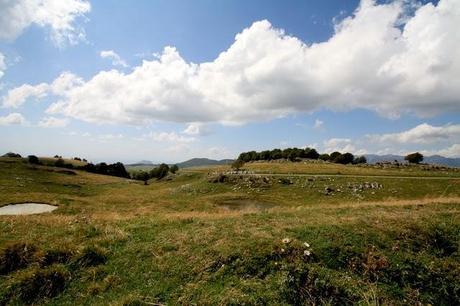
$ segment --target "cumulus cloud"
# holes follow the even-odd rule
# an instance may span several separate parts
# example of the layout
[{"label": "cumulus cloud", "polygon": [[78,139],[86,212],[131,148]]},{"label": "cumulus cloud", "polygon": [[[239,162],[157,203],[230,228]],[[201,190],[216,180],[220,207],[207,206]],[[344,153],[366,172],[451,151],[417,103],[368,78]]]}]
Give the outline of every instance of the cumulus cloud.
[{"label": "cumulus cloud", "polygon": [[87,81],[79,83],[58,95],[59,100],[48,109],[49,114],[60,114],[92,122],[119,122],[141,124],[155,120],[179,122],[218,122],[226,124],[234,124],[278,118],[292,113],[313,111],[323,108],[340,111],[358,108],[370,109],[388,117],[394,117],[405,112],[412,112],[421,116],[460,111],[460,53],[452,51],[460,49],[460,32],[456,30],[460,20],[460,2],[456,0],[440,0],[437,5],[430,3],[417,6],[408,6],[406,0],[380,4],[370,0],[362,0],[355,12],[337,23],[332,37],[326,41],[309,45],[279,29],[275,28],[266,20],[256,22],[236,35],[234,43],[213,61],[197,64],[187,62],[174,47],[166,47],[158,58],[144,61],[127,74],[115,70],[99,72]]},{"label": "cumulus cloud", "polygon": [[323,144],[324,152],[329,153],[331,153],[337,151],[342,153],[349,152],[355,154],[361,155],[367,153],[367,150],[363,149],[360,149],[356,148],[354,141],[348,138],[331,138],[331,139],[324,141]]},{"label": "cumulus cloud", "polygon": [[385,143],[395,143],[404,144],[408,143],[423,144],[427,144],[434,143],[442,141],[447,141],[451,140],[460,141],[460,124],[454,125],[450,124],[442,126],[433,126],[426,123],[423,123],[411,129],[404,131],[396,133],[383,134],[379,135],[368,135],[367,138],[374,142]]},{"label": "cumulus cloud", "polygon": [[79,85],[83,83],[82,79],[68,72],[64,72],[50,84],[44,83],[39,84],[34,86],[27,84],[20,86],[8,91],[7,95],[3,96],[2,103],[3,107],[17,108],[23,104],[29,99],[34,99],[39,100],[45,97],[50,94],[57,95],[63,95],[72,88]]},{"label": "cumulus cloud", "polygon": [[211,132],[208,126],[202,123],[196,122],[188,124],[186,128],[182,133],[193,136],[205,136],[210,134]]},{"label": "cumulus cloud", "polygon": [[453,145],[444,149],[442,149],[436,152],[438,154],[447,157],[460,157],[460,144],[453,144]]},{"label": "cumulus cloud", "polygon": [[0,116],[0,126],[18,125],[22,125],[26,123],[26,121],[24,117],[21,114],[17,113],[11,113],[5,116]]},{"label": "cumulus cloud", "polygon": [[0,55],[0,79],[4,74],[4,72],[6,69],[5,57],[1,52]]},{"label": "cumulus cloud", "polygon": [[65,118],[47,117],[39,121],[38,126],[48,128],[56,128],[68,126],[69,120]]},{"label": "cumulus cloud", "polygon": [[100,52],[101,59],[102,58],[104,58],[111,59],[112,63],[112,65],[116,66],[120,66],[125,68],[128,67],[127,63],[115,52],[112,50],[104,50]]},{"label": "cumulus cloud", "polygon": [[195,141],[195,138],[191,137],[188,137],[180,135],[174,132],[152,132],[143,136],[145,137],[143,138],[149,138],[154,140],[155,141],[160,142],[181,143],[189,143]]},{"label": "cumulus cloud", "polygon": [[91,7],[89,2],[85,0],[61,0],[57,1],[53,0],[1,0],[0,5],[0,39],[12,41],[16,38],[27,28],[32,25],[49,28],[50,32],[50,36],[52,40],[56,45],[61,46],[65,45],[66,43],[75,44],[85,39],[85,33],[83,29],[76,24],[76,19],[83,16],[90,11]]}]

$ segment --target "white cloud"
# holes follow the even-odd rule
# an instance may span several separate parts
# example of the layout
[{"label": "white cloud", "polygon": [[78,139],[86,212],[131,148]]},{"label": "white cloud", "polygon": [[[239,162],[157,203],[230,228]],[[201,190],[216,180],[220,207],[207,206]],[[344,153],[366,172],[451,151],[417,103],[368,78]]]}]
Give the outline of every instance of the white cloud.
[{"label": "white cloud", "polygon": [[0,40],[13,40],[19,36],[25,29],[32,25],[36,25],[41,27],[45,27],[50,30],[50,36],[53,42],[59,46],[63,46],[67,43],[71,44],[75,44],[85,39],[85,33],[83,29],[76,24],[76,19],[83,16],[90,11],[91,7],[89,2],[84,0],[1,0],[0,5]]},{"label": "white cloud", "polygon": [[161,142],[182,143],[189,143],[195,141],[195,138],[191,137],[188,137],[180,135],[174,132],[153,132],[151,133],[143,136],[146,138],[150,138],[154,140],[154,141]]},{"label": "white cloud", "polygon": [[314,128],[317,129],[321,128],[323,126],[324,122],[318,119],[316,119],[314,124]]},{"label": "white cloud", "polygon": [[18,125],[22,125],[26,123],[26,121],[24,117],[21,114],[17,113],[11,113],[7,115],[0,117],[0,126]]},{"label": "white cloud", "polygon": [[196,122],[194,123],[190,123],[182,133],[193,136],[197,136],[197,135],[201,136],[205,136],[210,134],[211,132],[207,125],[206,125],[202,123]]},{"label": "white cloud", "polygon": [[68,126],[69,120],[65,118],[47,117],[39,121],[38,126],[48,128],[56,128]]},{"label": "white cloud", "polygon": [[453,140],[460,141],[460,124],[454,125],[450,124],[442,126],[433,126],[426,123],[423,123],[411,129],[402,132],[378,135],[368,135],[367,138],[374,142],[387,143],[396,143],[405,144],[409,143],[422,144],[436,143],[436,142]]},{"label": "white cloud", "polygon": [[174,47],[166,47],[159,58],[144,61],[130,73],[126,74],[113,70],[99,72],[90,79],[74,86],[59,95],[60,100],[49,107],[49,113],[60,114],[92,122],[119,122],[139,124],[158,120],[189,123],[194,122],[218,122],[226,124],[233,124],[277,118],[293,113],[314,111],[323,108],[334,110],[345,110],[359,108],[374,110],[385,116],[393,117],[405,112],[414,112],[421,116],[460,111],[460,52],[451,51],[460,49],[460,32],[456,30],[460,20],[460,2],[456,0],[440,0],[436,6],[430,3],[409,9],[405,1],[377,4],[371,0],[363,0],[354,14],[338,22],[335,26],[335,32],[329,40],[309,45],[281,30],[273,28],[267,20],[256,22],[236,36],[233,44],[213,61],[197,64],[186,62]]},{"label": "white cloud", "polygon": [[323,142],[323,151],[326,153],[331,153],[337,151],[342,153],[346,153],[347,152],[352,153],[356,155],[361,155],[369,153],[366,149],[360,148],[359,149],[356,147],[356,143],[359,143],[348,138],[332,138]]},{"label": "white cloud", "polygon": [[128,67],[127,63],[115,52],[112,50],[104,50],[100,52],[100,56],[103,58],[107,58],[112,60],[112,65],[117,66],[126,67],[124,68]]},{"label": "white cloud", "polygon": [[0,77],[1,79],[4,74],[4,72],[6,69],[5,57],[1,52],[0,54]]},{"label": "white cloud", "polygon": [[38,100],[43,98],[50,94],[57,95],[63,95],[74,87],[82,84],[82,80],[74,75],[68,72],[64,72],[50,84],[44,83],[39,84],[34,86],[27,84],[20,86],[8,91],[7,95],[3,97],[2,102],[3,107],[7,107],[16,108],[20,106],[25,103],[29,99],[36,99]]},{"label": "white cloud", "polygon": [[458,142],[457,144],[453,144],[453,145],[447,148],[439,150],[440,151],[436,152],[438,154],[447,157],[460,157],[460,145]]}]

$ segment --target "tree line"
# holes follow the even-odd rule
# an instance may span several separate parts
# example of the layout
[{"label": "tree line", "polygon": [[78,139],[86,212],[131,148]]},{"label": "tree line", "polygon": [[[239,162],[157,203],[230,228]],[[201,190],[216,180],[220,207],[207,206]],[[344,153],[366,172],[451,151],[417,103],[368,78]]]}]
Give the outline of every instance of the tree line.
[{"label": "tree line", "polygon": [[[70,169],[75,169],[98,174],[107,175],[144,181],[145,185],[149,179],[155,178],[159,180],[165,177],[169,173],[176,173],[179,169],[177,165],[168,166],[167,164],[163,163],[149,171],[143,171],[143,170],[135,172],[131,175],[126,169],[123,163],[119,162],[110,164],[103,162],[95,164],[91,163],[87,163],[81,166],[77,166],[69,162],[67,162],[59,155],[56,160],[52,165],[52,166]],[[41,165],[43,164],[37,156],[33,155],[29,155],[27,159],[30,164]],[[72,158],[75,160],[82,161],[86,161],[86,159]]]},{"label": "tree line", "polygon": [[284,159],[292,161],[299,161],[303,159],[322,160],[342,164],[360,164],[367,163],[366,156],[355,156],[348,152],[343,154],[337,151],[330,154],[320,154],[313,148],[307,148],[304,149],[300,148],[292,148],[267,150],[259,152],[255,151],[244,152],[239,155],[238,160],[243,162],[258,161],[266,161]]}]

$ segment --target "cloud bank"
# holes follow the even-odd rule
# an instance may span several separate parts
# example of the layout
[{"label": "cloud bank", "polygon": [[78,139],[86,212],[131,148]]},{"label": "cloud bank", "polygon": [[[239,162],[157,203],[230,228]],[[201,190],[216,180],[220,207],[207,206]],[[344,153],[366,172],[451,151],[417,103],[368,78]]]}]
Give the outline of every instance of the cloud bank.
[{"label": "cloud bank", "polygon": [[84,30],[76,25],[76,19],[83,16],[90,11],[91,7],[89,1],[83,0],[0,0],[0,40],[5,40],[10,41],[16,39],[24,30],[32,25],[49,28],[50,32],[50,37],[55,44],[62,47],[65,43],[75,44],[86,38]]},{"label": "cloud bank", "polygon": [[3,100],[3,106],[17,106],[25,101],[25,97],[39,97],[45,94],[55,94],[58,100],[48,108],[48,114],[58,114],[91,122],[144,124],[155,120],[188,123],[218,122],[225,124],[239,124],[273,119],[300,112],[312,112],[323,108],[341,111],[361,108],[375,111],[386,117],[394,117],[406,112],[414,113],[421,117],[460,111],[460,51],[460,32],[456,29],[460,23],[460,2],[456,0],[442,0],[436,5],[429,3],[422,6],[407,5],[407,0],[378,4],[370,0],[363,0],[354,13],[336,24],[334,33],[329,40],[309,45],[273,26],[266,20],[256,22],[236,35],[234,43],[213,61],[198,64],[187,62],[174,47],[166,47],[157,59],[144,61],[127,74],[116,70],[102,71],[85,81],[74,76],[70,86],[62,90],[54,90],[54,84],[62,75],[53,84],[25,85],[11,90]]}]

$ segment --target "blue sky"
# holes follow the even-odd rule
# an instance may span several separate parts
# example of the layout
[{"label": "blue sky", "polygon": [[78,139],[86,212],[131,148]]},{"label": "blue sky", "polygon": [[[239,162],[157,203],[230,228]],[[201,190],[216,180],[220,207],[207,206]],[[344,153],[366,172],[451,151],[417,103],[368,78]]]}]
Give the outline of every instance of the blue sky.
[{"label": "blue sky", "polygon": [[460,38],[454,27],[460,23],[460,3],[454,0],[428,1],[203,1],[135,1],[41,0],[27,1],[0,1],[0,151],[13,151],[23,154],[79,156],[95,161],[117,161],[132,162],[140,160],[175,162],[193,157],[232,158],[242,151],[290,147],[312,146],[323,152],[337,150],[355,153],[404,154],[412,151],[456,157],[460,156],[460,55],[447,51],[460,48]]}]

